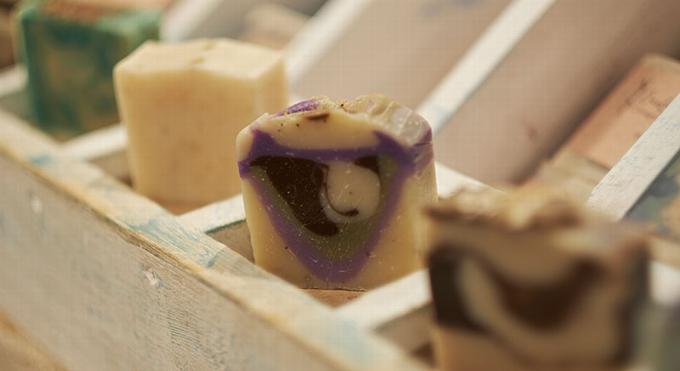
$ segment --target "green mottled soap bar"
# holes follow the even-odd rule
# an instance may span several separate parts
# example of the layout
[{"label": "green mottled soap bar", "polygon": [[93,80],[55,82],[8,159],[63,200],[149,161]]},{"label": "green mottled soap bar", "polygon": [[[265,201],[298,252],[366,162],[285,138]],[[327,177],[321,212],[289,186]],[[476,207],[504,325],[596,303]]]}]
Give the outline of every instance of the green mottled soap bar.
[{"label": "green mottled soap bar", "polygon": [[161,14],[159,10],[108,8],[91,4],[75,3],[63,0],[23,0],[17,15],[18,34],[21,55],[28,72],[28,90],[36,120],[43,129],[58,134],[72,135],[118,122],[118,116],[114,92],[112,74],[114,65],[148,39],[158,39],[159,25]]}]

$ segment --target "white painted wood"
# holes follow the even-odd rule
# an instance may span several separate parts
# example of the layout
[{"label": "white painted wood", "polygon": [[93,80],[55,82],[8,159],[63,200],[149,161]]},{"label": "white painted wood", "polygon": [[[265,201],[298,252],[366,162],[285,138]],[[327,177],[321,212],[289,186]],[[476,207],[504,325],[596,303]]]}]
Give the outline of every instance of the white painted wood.
[{"label": "white painted wood", "polygon": [[191,225],[204,232],[208,233],[224,227],[245,220],[245,212],[243,202],[243,196],[240,194],[223,201],[214,203],[188,213],[181,215],[180,219],[184,225]]},{"label": "white painted wood", "polygon": [[65,371],[62,367],[55,362],[52,358],[41,349],[37,349],[34,342],[24,336],[11,322],[7,317],[0,313],[0,365],[4,371]]},{"label": "white painted wood", "polygon": [[127,137],[125,127],[120,124],[111,126],[93,131],[75,138],[63,144],[62,149],[67,155],[72,156],[78,159],[89,160],[98,158],[122,151],[124,150],[127,144]]},{"label": "white painted wood", "polygon": [[431,318],[429,282],[427,271],[423,270],[413,273],[397,281],[373,290],[354,300],[338,308],[336,312],[365,328],[374,330],[393,341],[408,352],[416,350],[429,343],[429,333]]},{"label": "white painted wood", "polygon": [[469,177],[455,171],[440,163],[435,162],[435,168],[438,193],[440,197],[445,197],[455,192],[464,188],[474,189],[487,186],[482,183]]},{"label": "white painted wood", "polygon": [[465,54],[419,107],[417,111],[429,122],[435,133],[448,123],[457,110],[477,89],[526,33],[541,17],[556,0],[514,0],[493,22],[484,32],[479,39]]},{"label": "white painted wood", "polygon": [[285,56],[289,81],[296,83],[318,60],[324,54],[333,46],[337,39],[341,37],[354,20],[373,0],[329,0],[294,38],[287,47]]},{"label": "white painted wood", "polygon": [[[674,15],[680,13],[680,2],[663,0],[607,0],[589,1],[557,0],[533,26],[460,107],[435,137],[435,151],[437,160],[460,172],[487,183],[521,181],[533,172],[540,162],[553,152],[568,135],[592,110],[612,86],[646,54],[655,52],[673,56],[680,55],[680,24]],[[478,60],[478,64],[483,65],[486,61]]]},{"label": "white painted wood", "polygon": [[0,76],[0,97],[17,91],[23,87],[25,83],[26,79],[26,74],[24,68],[20,66],[15,66],[1,71]]},{"label": "white painted wood", "polygon": [[[336,0],[327,4],[329,12],[320,12],[292,44],[288,57],[293,93],[305,97],[323,95],[336,99],[348,99],[357,96],[376,92],[385,94],[407,106],[416,108],[493,20],[511,0]],[[335,14],[331,13],[330,8],[336,8]]]},{"label": "white painted wood", "polygon": [[652,297],[659,303],[668,306],[677,304],[680,300],[680,270],[676,267],[671,266],[660,262],[652,262],[651,267]]},{"label": "white painted wood", "polygon": [[655,121],[594,189],[587,203],[592,208],[616,220],[621,220],[668,163],[680,150],[680,96],[678,96]]}]

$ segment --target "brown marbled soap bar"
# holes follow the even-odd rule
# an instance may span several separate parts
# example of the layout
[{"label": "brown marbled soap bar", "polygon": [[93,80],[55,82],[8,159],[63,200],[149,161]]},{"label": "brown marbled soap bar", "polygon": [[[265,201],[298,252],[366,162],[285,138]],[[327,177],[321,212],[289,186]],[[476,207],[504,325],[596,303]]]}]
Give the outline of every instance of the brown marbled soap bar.
[{"label": "brown marbled soap bar", "polygon": [[561,370],[616,370],[626,365],[631,357],[634,318],[647,297],[647,239],[634,228],[608,223],[587,212],[575,203],[546,188],[527,188],[508,194],[490,190],[459,193],[428,210],[430,251],[428,260],[436,317],[435,346],[440,364],[445,370],[526,371]]}]

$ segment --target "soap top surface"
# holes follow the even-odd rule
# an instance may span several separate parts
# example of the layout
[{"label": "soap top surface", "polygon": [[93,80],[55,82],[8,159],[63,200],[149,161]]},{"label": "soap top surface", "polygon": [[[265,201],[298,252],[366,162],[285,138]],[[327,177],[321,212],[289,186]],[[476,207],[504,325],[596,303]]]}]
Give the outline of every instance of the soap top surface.
[{"label": "soap top surface", "polygon": [[[462,190],[426,210],[427,215],[433,221],[436,228],[455,239],[468,240],[468,235],[481,241],[495,233],[509,242],[500,246],[476,246],[480,248],[502,251],[507,250],[518,252],[537,248],[546,253],[551,250],[569,254],[599,256],[636,254],[647,249],[648,241],[645,231],[636,225],[624,223],[613,223],[556,189],[542,186],[530,186],[508,192],[501,192],[492,189],[472,190]],[[523,241],[515,247],[510,241]],[[535,242],[530,243],[528,238]]]},{"label": "soap top surface", "polygon": [[[278,143],[297,148],[318,149],[349,148],[375,145],[378,140],[374,133],[378,132],[387,135],[405,148],[430,146],[432,137],[430,126],[425,119],[412,110],[381,94],[373,94],[361,96],[349,101],[334,101],[326,97],[317,97],[294,104],[282,112],[264,115],[242,132],[243,137],[246,131],[260,131],[271,135]],[[247,154],[242,153],[242,158]]]},{"label": "soap top surface", "polygon": [[178,43],[147,42],[126,58],[116,67],[119,72],[129,74],[149,75],[182,72],[189,70],[209,72],[233,79],[242,80],[256,79],[274,68],[277,64],[282,63],[282,58],[279,52],[263,47],[237,41],[225,39],[199,39],[186,42]]}]

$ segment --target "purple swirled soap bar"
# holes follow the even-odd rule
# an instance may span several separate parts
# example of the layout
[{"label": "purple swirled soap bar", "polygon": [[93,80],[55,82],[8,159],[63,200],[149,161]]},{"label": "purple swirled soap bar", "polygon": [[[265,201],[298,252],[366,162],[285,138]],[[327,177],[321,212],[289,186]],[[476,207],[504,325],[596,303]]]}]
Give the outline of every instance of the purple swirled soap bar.
[{"label": "purple swirled soap bar", "polygon": [[324,98],[317,98],[298,103],[277,114],[263,116],[240,133],[237,139],[237,153],[247,218],[256,264],[301,287],[319,288],[368,289],[393,280],[417,269],[420,265],[420,248],[422,241],[421,207],[436,200],[435,180],[430,127],[426,121],[411,110],[381,95],[371,95],[340,103]]}]

